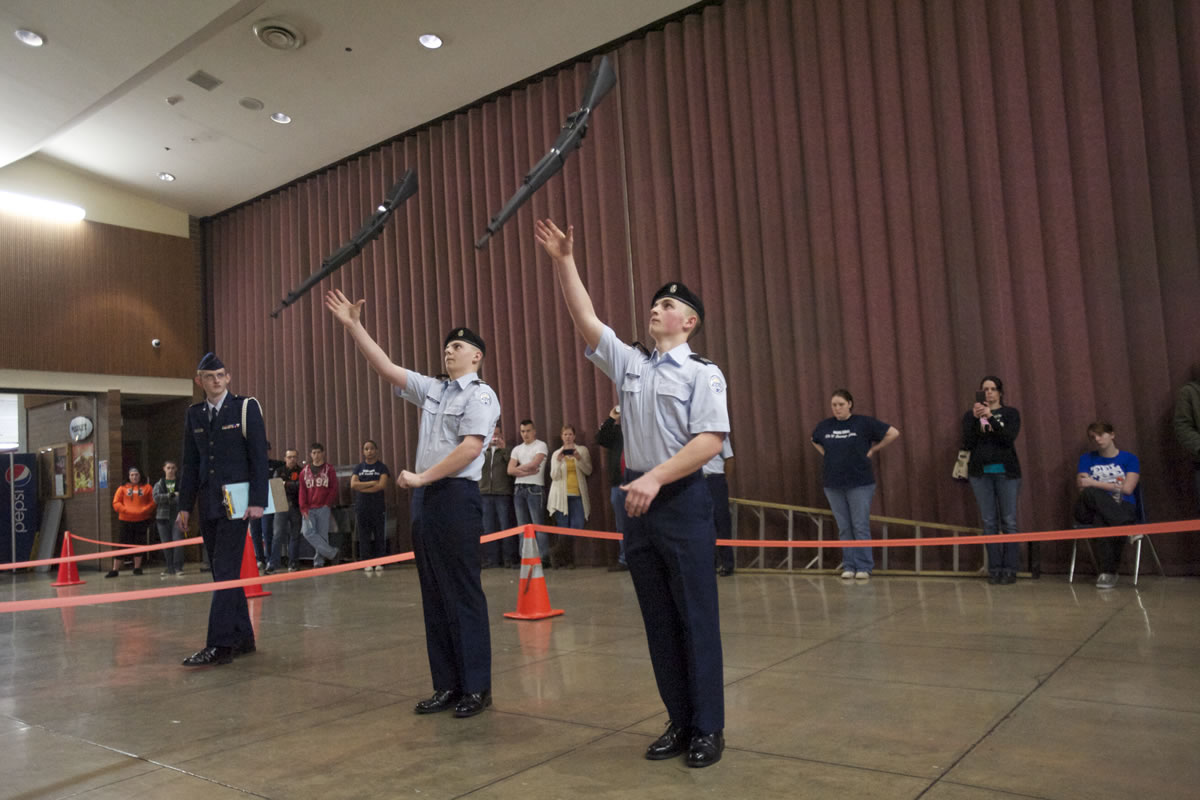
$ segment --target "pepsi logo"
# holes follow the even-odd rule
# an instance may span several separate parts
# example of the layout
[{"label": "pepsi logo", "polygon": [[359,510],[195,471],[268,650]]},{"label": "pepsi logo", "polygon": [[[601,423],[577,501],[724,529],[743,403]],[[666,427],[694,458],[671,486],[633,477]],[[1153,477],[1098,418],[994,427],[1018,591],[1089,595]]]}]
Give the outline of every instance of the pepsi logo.
[{"label": "pepsi logo", "polygon": [[22,464],[16,464],[9,467],[5,472],[5,481],[16,487],[22,487],[31,481],[34,472],[26,465]]}]

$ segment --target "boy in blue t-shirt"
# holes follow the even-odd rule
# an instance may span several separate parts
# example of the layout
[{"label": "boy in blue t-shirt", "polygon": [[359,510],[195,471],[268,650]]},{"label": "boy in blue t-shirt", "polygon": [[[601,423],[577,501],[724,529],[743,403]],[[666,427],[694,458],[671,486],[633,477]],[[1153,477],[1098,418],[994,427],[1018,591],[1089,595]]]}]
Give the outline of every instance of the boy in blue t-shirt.
[{"label": "boy in blue t-shirt", "polygon": [[[1140,466],[1136,456],[1115,446],[1114,426],[1106,422],[1096,422],[1088,427],[1087,432],[1097,449],[1079,456],[1076,482],[1080,492],[1074,508],[1074,518],[1081,526],[1117,526],[1134,524],[1137,518],[1135,492],[1140,476]],[[1096,586],[1102,589],[1115,588],[1117,581],[1117,572],[1126,537],[1120,536],[1093,540],[1100,573]]]}]

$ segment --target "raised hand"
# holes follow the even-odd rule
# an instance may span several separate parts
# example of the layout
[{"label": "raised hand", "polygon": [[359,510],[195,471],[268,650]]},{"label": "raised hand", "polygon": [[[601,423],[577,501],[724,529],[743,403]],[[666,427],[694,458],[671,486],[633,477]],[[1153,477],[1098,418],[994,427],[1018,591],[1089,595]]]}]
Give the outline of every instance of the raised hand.
[{"label": "raised hand", "polygon": [[349,327],[361,322],[362,311],[366,301],[362,299],[352,303],[339,289],[326,291],[324,304],[327,309],[332,312],[336,319],[345,326]]},{"label": "raised hand", "polygon": [[559,229],[553,221],[548,218],[544,220],[535,220],[535,239],[543,248],[552,259],[559,260],[571,257],[573,252],[573,226],[569,226],[565,234]]}]

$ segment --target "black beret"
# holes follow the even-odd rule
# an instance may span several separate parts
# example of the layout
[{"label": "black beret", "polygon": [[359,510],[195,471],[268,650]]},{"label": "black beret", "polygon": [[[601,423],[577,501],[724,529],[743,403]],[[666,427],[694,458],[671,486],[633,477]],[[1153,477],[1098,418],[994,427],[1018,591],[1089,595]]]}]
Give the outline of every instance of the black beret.
[{"label": "black beret", "polygon": [[197,366],[197,372],[204,371],[218,371],[224,369],[225,366],[218,356],[212,352],[207,352]]},{"label": "black beret", "polygon": [[651,302],[652,307],[660,298],[668,296],[673,297],[695,309],[701,322],[704,321],[705,312],[703,303],[700,298],[681,282],[675,281],[665,284],[655,293]]},{"label": "black beret", "polygon": [[446,346],[451,342],[457,340],[461,340],[478,348],[482,354],[486,356],[486,346],[484,340],[479,336],[468,328],[464,327],[453,329],[446,337],[442,347]]}]

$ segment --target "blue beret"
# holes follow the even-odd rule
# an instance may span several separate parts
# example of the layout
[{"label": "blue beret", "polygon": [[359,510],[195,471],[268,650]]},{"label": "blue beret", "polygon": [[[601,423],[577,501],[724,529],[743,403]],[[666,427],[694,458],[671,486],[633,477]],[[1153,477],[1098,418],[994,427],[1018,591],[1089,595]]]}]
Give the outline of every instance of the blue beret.
[{"label": "blue beret", "polygon": [[468,328],[464,327],[460,327],[453,330],[446,336],[443,347],[447,346],[451,341],[460,340],[466,342],[478,348],[482,354],[486,356],[486,346],[483,339]]},{"label": "blue beret", "polygon": [[225,366],[218,356],[212,352],[207,352],[197,366],[197,372],[204,371],[218,371],[224,369]]},{"label": "blue beret", "polygon": [[695,309],[701,322],[703,322],[705,314],[704,306],[699,296],[695,294],[681,282],[674,281],[666,284],[655,293],[651,302],[652,307],[660,298],[667,296],[673,297]]}]

